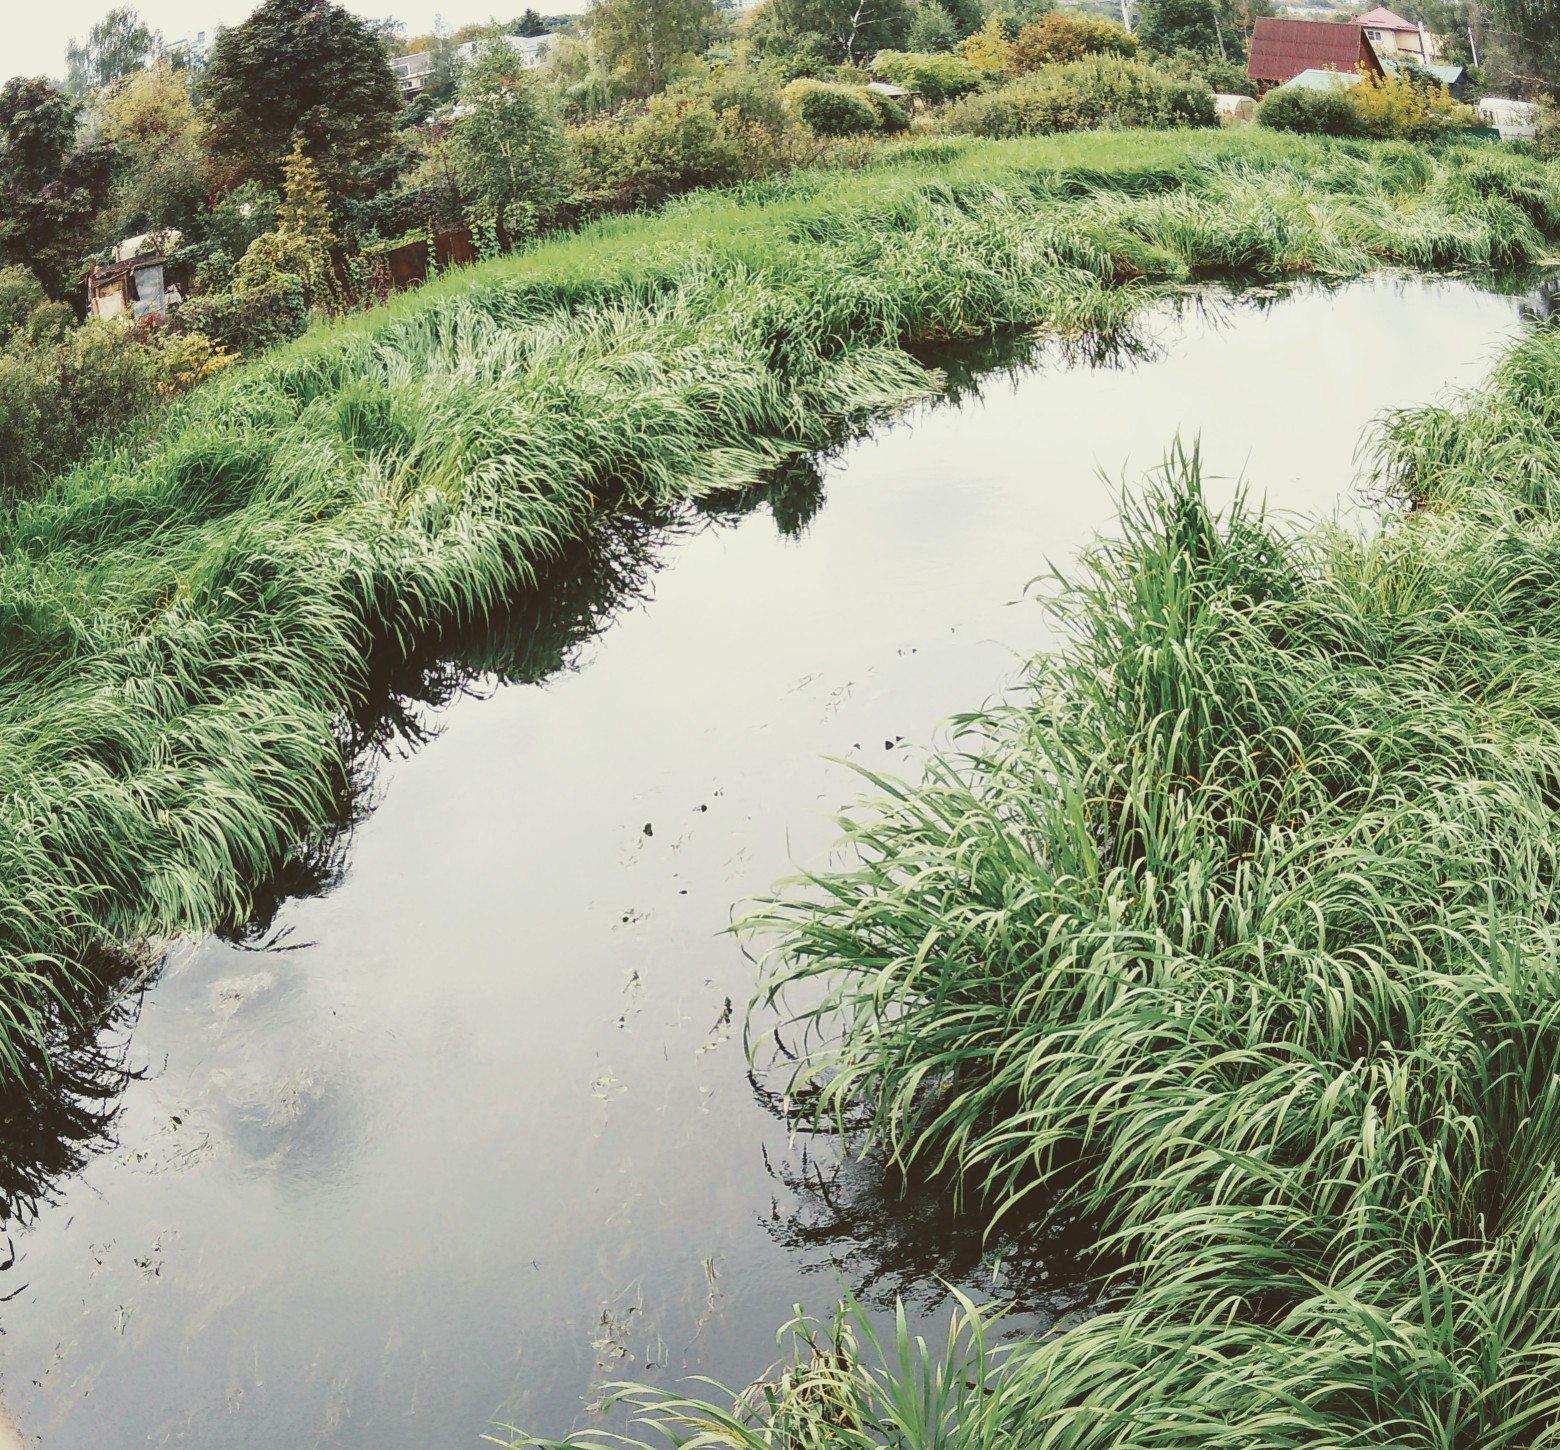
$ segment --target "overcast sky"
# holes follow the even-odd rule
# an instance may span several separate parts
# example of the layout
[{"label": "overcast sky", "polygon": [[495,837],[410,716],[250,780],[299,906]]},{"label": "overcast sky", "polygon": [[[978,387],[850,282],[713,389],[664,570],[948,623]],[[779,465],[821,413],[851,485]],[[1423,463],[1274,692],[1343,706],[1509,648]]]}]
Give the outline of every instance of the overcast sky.
[{"label": "overcast sky", "polygon": [[[116,1],[112,0],[7,0],[4,39],[0,52],[0,80],[12,75],[64,76],[66,43],[72,38],[84,38],[90,28]],[[408,34],[426,33],[440,16],[450,28],[491,18],[512,19],[527,7],[528,0],[400,0],[343,0],[346,8],[369,19],[392,18],[402,21]],[[169,40],[191,37],[203,29],[210,37],[219,26],[239,23],[254,9],[259,0],[119,0],[134,6],[148,25]],[[529,0],[541,13],[563,14],[583,10],[585,0]]]}]

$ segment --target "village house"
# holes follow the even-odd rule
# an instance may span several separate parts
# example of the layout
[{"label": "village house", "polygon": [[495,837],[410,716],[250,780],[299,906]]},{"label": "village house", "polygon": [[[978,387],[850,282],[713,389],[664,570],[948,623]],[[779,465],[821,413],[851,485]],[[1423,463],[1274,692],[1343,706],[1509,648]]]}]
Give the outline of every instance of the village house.
[{"label": "village house", "polygon": [[1355,17],[1352,23],[1361,26],[1377,54],[1384,62],[1390,59],[1427,66],[1439,59],[1439,50],[1436,38],[1428,33],[1423,25],[1412,22],[1382,6]]},{"label": "village house", "polygon": [[[395,73],[405,99],[414,99],[424,91],[430,82],[435,65],[435,58],[430,49],[390,58],[391,69]],[[515,52],[523,69],[539,68],[546,60],[551,40],[549,35],[532,37],[502,36]],[[457,61],[473,59],[482,41],[470,41],[455,47],[454,54]]]},{"label": "village house", "polygon": [[1248,72],[1261,94],[1310,70],[1383,76],[1385,67],[1361,24],[1263,18],[1256,21],[1250,46]]}]

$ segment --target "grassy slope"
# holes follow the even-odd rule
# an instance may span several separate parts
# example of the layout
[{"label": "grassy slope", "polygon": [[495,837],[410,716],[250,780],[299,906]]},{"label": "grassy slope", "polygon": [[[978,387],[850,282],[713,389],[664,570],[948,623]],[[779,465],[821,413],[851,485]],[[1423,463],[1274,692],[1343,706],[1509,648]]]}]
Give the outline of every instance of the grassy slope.
[{"label": "grassy slope", "polygon": [[1297,541],[1243,512],[1218,521],[1203,506],[1194,461],[1179,460],[1064,599],[1071,646],[1037,665],[1026,702],[969,720],[965,754],[935,759],[923,785],[889,788],[850,825],[858,863],[769,908],[761,923],[784,934],[763,997],[782,1001],[795,986],[812,1051],[792,1089],[821,1111],[867,1108],[882,1142],[912,1164],[952,1163],[1008,1201],[1042,1184],[1103,1224],[1131,1268],[1125,1302],[1051,1341],[994,1353],[967,1319],[947,1360],[905,1346],[800,1362],[748,1419],[644,1390],[631,1396],[677,1440],[697,1418],[725,1445],[1105,1450],[1187,1447],[1556,1447],[1560,1440],[1560,867],[1560,333],[1548,328],[1521,342],[1463,407],[1405,412],[1386,428],[1380,465],[1416,508],[1368,542],[1325,529]]},{"label": "grassy slope", "polygon": [[1248,132],[908,146],[864,174],[817,173],[677,207],[652,219],[621,221],[442,281],[371,315],[315,333],[181,402],[148,450],[91,460],[0,525],[0,1051],[32,1034],[39,1001],[90,943],[198,928],[244,910],[249,884],[330,811],[343,782],[337,720],[361,687],[369,650],[406,648],[435,628],[482,613],[623,498],[666,501],[754,478],[784,456],[825,443],[849,417],[900,404],[934,384],[900,349],[903,341],[1017,323],[1107,327],[1135,304],[1125,279],[1185,276],[1187,268],[1356,273],[1387,257],[1422,266],[1518,261],[1538,255],[1560,225],[1560,183],[1543,167],[1473,153],[1434,163],[1408,148],[1347,149]]}]

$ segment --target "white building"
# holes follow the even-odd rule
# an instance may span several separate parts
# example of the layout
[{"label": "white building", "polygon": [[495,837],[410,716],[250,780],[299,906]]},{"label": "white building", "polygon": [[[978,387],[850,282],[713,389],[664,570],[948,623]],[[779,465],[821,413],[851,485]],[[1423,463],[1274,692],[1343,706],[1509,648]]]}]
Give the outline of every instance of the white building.
[{"label": "white building", "polygon": [[[435,67],[435,58],[431,49],[391,58],[390,63],[406,99],[413,99],[427,87]],[[545,63],[552,38],[546,35],[531,37],[505,35],[498,38],[507,42],[515,52],[523,69],[535,69]],[[485,39],[478,39],[455,46],[454,57],[458,63],[474,59]]]}]

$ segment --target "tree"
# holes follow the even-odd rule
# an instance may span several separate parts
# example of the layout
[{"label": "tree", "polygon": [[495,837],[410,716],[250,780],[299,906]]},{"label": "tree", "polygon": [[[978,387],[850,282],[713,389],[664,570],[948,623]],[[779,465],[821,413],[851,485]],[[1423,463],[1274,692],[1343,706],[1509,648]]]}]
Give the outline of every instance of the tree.
[{"label": "tree", "polygon": [[1469,0],[1469,17],[1481,67],[1502,90],[1554,96],[1560,90],[1560,10],[1549,0]]},{"label": "tree", "polygon": [[82,259],[91,250],[94,219],[107,198],[112,150],[104,145],[75,148],[77,105],[43,78],[14,78],[0,88],[0,264],[27,265],[54,299],[76,296]]},{"label": "tree", "polygon": [[401,98],[380,31],[327,0],[265,0],[241,26],[220,32],[201,85],[207,148],[218,184],[225,187],[253,178],[274,186],[280,178],[282,160],[298,132],[333,195],[354,196],[373,190],[392,145]]},{"label": "tree", "polygon": [[916,8],[905,43],[912,53],[951,52],[959,38],[953,20],[941,6],[935,3],[923,3]]},{"label": "tree", "polygon": [[1105,54],[1129,57],[1137,55],[1138,39],[1118,25],[1098,17],[1058,12],[1047,13],[1040,20],[1023,26],[1011,47],[1011,68],[1021,72],[1032,71],[1042,66],[1078,60],[1086,55]]},{"label": "tree", "polygon": [[536,37],[548,34],[548,27],[542,16],[533,8],[527,8],[520,16],[507,27],[508,33],[522,37]]},{"label": "tree", "polygon": [[754,35],[769,52],[816,48],[830,61],[862,62],[880,50],[903,49],[913,15],[909,0],[766,0],[754,23]]},{"label": "tree", "polygon": [[1172,55],[1182,50],[1204,55],[1221,54],[1221,41],[1218,18],[1213,0],[1142,0],[1136,35],[1142,45],[1160,55]]},{"label": "tree", "polygon": [[662,88],[668,66],[700,49],[703,26],[714,16],[711,0],[593,0],[585,18],[592,48],[607,68],[624,76],[638,95],[647,96]]},{"label": "tree", "polygon": [[116,148],[110,204],[111,228],[120,236],[171,228],[186,229],[203,209],[207,191],[201,174],[203,155],[187,72],[162,62],[126,78],[109,88],[98,110],[102,137]]},{"label": "tree", "polygon": [[84,43],[71,40],[66,49],[67,70],[66,89],[73,96],[109,85],[116,80],[145,68],[156,54],[160,38],[143,23],[134,9],[122,7],[109,10],[100,22],[92,26]]},{"label": "tree", "polygon": [[940,0],[940,6],[948,15],[954,25],[957,36],[961,40],[979,30],[984,23],[986,16],[981,0]]},{"label": "tree", "polygon": [[523,229],[537,214],[563,199],[568,171],[568,152],[563,127],[542,84],[525,72],[513,48],[500,37],[484,42],[460,79],[460,100],[470,110],[456,121],[451,142],[463,184],[477,199],[478,219],[513,230]]},{"label": "tree", "polygon": [[1473,21],[1468,0],[1404,0],[1397,8],[1404,17],[1423,24],[1427,31],[1441,40],[1445,59],[1455,64],[1472,65],[1474,60],[1471,38]]}]

